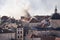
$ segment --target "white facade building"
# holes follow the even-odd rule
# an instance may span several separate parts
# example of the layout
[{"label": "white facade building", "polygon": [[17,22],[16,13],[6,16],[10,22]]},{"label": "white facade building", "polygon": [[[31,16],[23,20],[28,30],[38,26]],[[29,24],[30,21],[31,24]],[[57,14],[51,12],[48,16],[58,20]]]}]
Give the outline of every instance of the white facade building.
[{"label": "white facade building", "polygon": [[24,30],[22,26],[21,25],[17,27],[15,35],[16,40],[23,40],[24,39],[23,35],[24,33],[23,32]]}]

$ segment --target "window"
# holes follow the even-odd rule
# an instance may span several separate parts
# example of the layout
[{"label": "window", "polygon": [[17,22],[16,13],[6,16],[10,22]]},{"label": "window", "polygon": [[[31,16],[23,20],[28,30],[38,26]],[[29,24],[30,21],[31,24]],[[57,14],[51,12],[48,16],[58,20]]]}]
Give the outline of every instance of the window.
[{"label": "window", "polygon": [[19,39],[19,36],[18,37]]},{"label": "window", "polygon": [[8,27],[7,25],[6,27]]},{"label": "window", "polygon": [[18,33],[19,35],[19,30]]},{"label": "window", "polygon": [[22,38],[22,35],[19,37]]},{"label": "window", "polygon": [[22,30],[20,33],[22,34]]},{"label": "window", "polygon": [[22,34],[22,31],[19,31],[16,33],[21,34]]}]

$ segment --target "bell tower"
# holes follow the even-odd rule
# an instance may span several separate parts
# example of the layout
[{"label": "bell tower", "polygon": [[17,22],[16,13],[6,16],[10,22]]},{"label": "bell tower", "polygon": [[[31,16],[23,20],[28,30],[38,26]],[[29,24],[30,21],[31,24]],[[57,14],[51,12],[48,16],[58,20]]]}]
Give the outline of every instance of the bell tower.
[{"label": "bell tower", "polygon": [[57,6],[55,6],[55,13],[57,13]]}]

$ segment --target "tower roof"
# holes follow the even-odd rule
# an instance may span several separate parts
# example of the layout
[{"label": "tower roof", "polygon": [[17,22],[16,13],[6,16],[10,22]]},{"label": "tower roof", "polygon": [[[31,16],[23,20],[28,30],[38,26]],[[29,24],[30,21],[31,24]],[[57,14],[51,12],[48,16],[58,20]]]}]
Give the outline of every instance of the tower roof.
[{"label": "tower roof", "polygon": [[57,6],[55,6],[55,11],[51,18],[52,19],[60,19],[60,14],[58,13],[57,12]]},{"label": "tower roof", "polygon": [[55,6],[55,13],[57,13],[57,6]]}]

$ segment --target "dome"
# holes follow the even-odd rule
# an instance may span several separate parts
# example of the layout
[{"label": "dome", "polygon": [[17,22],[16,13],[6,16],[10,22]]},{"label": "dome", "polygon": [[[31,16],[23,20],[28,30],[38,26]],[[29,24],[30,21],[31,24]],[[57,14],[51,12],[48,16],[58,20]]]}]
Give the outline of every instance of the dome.
[{"label": "dome", "polygon": [[60,14],[58,13],[56,13],[52,15],[52,19],[60,19]]}]

